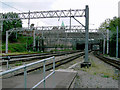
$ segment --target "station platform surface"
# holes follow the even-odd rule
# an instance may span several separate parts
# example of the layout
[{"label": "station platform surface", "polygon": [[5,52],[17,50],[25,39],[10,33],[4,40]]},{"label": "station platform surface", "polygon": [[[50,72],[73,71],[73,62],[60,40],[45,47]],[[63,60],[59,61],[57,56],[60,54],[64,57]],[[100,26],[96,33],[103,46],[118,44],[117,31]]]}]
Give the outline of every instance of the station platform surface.
[{"label": "station platform surface", "polygon": [[[46,79],[46,88],[70,88],[72,84],[73,80],[74,82],[75,77],[77,74],[77,72],[70,69],[64,69],[66,70],[62,69],[59,69],[54,72],[56,73],[50,76],[50,77]],[[24,75],[19,75],[21,76],[16,76],[8,78],[2,79],[2,88],[24,88]],[[39,71],[36,71],[36,72],[28,74],[27,77],[27,88],[31,88],[41,80],[43,79],[43,72],[41,75]],[[44,88],[44,84],[42,83],[36,88]],[[47,75],[53,71],[47,71],[46,74]]]}]

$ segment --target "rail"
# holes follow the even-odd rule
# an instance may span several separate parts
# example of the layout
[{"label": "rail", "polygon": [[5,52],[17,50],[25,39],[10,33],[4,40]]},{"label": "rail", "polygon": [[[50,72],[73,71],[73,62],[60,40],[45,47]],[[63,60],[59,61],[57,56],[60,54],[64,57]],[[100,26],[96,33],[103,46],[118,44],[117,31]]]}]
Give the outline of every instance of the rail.
[{"label": "rail", "polygon": [[[55,57],[54,56],[52,57],[41,60],[28,64],[20,66],[16,68],[5,71],[0,73],[0,76],[5,75],[12,72],[22,69],[24,69],[24,88],[27,88],[27,77],[26,79],[27,75],[27,67],[29,67],[36,64],[44,62],[43,63],[43,79],[31,88],[31,90],[34,88],[35,88],[43,82],[45,83],[43,83],[44,85],[44,89],[46,85],[45,80],[53,74],[55,73]],[[45,67],[45,62],[49,60],[50,60],[53,59],[53,70],[49,75],[45,77],[45,70],[46,72]]]},{"label": "rail", "polygon": [[120,60],[117,60],[112,58],[106,57],[102,55],[101,56],[98,52],[94,52],[94,55],[105,62],[115,67],[120,70]]}]

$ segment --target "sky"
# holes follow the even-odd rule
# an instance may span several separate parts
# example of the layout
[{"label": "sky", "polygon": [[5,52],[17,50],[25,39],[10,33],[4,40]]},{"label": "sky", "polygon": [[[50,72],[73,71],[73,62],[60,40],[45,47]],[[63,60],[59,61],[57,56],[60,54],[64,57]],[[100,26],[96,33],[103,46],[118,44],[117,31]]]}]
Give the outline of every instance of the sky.
[{"label": "sky", "polygon": [[[57,10],[61,10],[78,9],[85,9],[85,5],[89,5],[89,28],[92,29],[97,29],[100,25],[103,22],[108,18],[112,19],[113,17],[118,16],[118,3],[120,0],[0,0],[1,1],[0,3],[0,13],[3,12],[28,12],[30,9],[31,13],[33,11],[40,11]],[[60,26],[62,22],[63,21],[65,25],[69,25],[70,22],[69,18],[60,18],[60,20],[56,19],[42,19],[34,20],[34,19],[30,21],[31,24],[34,23],[36,27],[37,26]],[[83,17],[79,18],[77,18],[79,21],[85,25],[85,18]],[[72,20],[72,25],[78,25],[80,24],[73,19]],[[23,27],[27,27],[27,20],[23,20]],[[5,4],[1,3],[2,2],[4,2]],[[8,5],[4,5],[6,4],[7,4]],[[13,7],[10,7],[11,6]]]}]

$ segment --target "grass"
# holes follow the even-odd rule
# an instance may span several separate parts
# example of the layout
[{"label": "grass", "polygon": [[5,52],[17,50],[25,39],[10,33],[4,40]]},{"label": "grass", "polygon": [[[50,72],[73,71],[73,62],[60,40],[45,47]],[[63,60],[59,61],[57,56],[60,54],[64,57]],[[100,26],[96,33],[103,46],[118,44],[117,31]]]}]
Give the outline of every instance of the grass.
[{"label": "grass", "polygon": [[27,54],[40,53],[42,52],[32,52],[34,51],[29,52],[25,51],[26,52],[16,52],[8,53],[6,54],[2,53],[3,57],[5,55],[16,55]]},{"label": "grass", "polygon": [[49,52],[51,52],[62,51],[71,51],[71,49],[66,49],[60,50],[54,49]]},{"label": "grass", "polygon": [[80,70],[87,72],[93,75],[100,75],[101,77],[108,78],[110,77],[116,80],[118,79],[118,76],[114,74],[116,73],[113,73],[116,71],[109,69],[106,65],[105,67],[104,63],[99,63],[91,59],[89,59],[91,63],[91,67],[87,68],[86,67],[84,68],[80,68]]},{"label": "grass", "polygon": [[16,61],[15,66],[17,66],[23,65],[23,62],[21,61],[17,62]]},{"label": "grass", "polygon": [[[27,49],[28,47],[31,51],[32,49],[32,47],[31,46],[33,42],[33,37],[29,37],[18,35],[17,41],[15,42],[12,41],[12,43],[9,39],[8,46],[8,50],[10,53],[19,52],[27,52],[26,46],[27,45],[28,46]],[[2,51],[5,52],[5,42],[3,42],[2,45]],[[27,42],[27,43],[26,44],[26,42]]]},{"label": "grass", "polygon": [[108,78],[110,77],[108,75],[104,75],[101,77]]}]

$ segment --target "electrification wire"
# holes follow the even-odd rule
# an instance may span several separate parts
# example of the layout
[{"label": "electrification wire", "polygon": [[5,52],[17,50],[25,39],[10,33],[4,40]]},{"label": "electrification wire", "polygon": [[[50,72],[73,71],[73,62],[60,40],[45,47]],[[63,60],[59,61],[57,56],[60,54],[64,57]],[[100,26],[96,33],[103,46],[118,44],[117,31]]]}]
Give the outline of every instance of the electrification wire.
[{"label": "electrification wire", "polygon": [[[12,6],[0,1],[1,3],[5,5],[14,9],[23,13],[22,11]],[[24,22],[26,22],[25,20]]]},{"label": "electrification wire", "polygon": [[[2,4],[3,4],[16,10],[23,13],[22,11],[12,6],[0,1]],[[12,20],[7,20],[10,21]],[[26,22],[25,20],[24,22]]]},{"label": "electrification wire", "polygon": [[0,1],[2,4],[3,4],[16,10],[22,12],[22,11],[12,6]]}]

